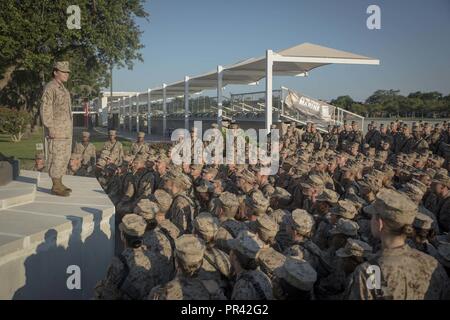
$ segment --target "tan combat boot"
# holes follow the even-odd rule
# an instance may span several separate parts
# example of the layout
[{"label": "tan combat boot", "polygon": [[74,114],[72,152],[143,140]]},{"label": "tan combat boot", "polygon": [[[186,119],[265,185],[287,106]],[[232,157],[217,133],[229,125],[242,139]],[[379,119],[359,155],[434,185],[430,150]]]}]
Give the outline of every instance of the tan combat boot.
[{"label": "tan combat boot", "polygon": [[72,192],[72,189],[69,188],[65,186],[62,182],[62,178],[60,178],[61,185],[64,189],[70,193]]},{"label": "tan combat boot", "polygon": [[61,180],[61,178],[52,178],[53,185],[51,191],[51,193],[55,195],[62,196],[66,197],[70,195],[70,194],[67,190],[66,191],[62,185]]}]

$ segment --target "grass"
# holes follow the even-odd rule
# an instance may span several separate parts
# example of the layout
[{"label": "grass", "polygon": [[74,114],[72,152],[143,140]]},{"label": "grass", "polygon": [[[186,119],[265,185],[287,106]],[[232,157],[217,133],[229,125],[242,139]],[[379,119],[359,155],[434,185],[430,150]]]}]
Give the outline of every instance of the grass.
[{"label": "grass", "polygon": [[[41,127],[28,137],[22,138],[22,141],[16,143],[12,142],[7,134],[0,134],[0,152],[7,156],[13,156],[20,160],[21,169],[28,170],[32,169],[34,165],[34,159],[36,152],[36,144],[43,143],[43,132]],[[91,141],[95,146],[97,151],[100,151],[108,137],[95,131],[91,131]],[[74,142],[81,141],[81,134],[84,129],[78,128],[74,128]],[[132,142],[122,138],[117,139],[123,144],[125,150],[129,150]]]}]

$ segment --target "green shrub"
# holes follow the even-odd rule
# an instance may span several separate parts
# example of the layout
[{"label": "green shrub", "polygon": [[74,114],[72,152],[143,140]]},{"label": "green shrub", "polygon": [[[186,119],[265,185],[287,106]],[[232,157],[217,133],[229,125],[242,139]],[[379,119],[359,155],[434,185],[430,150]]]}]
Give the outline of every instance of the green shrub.
[{"label": "green shrub", "polygon": [[11,109],[3,107],[0,107],[0,132],[7,134],[10,136],[11,141],[16,142],[20,142],[22,138],[26,131],[27,127],[31,121],[31,117],[28,112],[23,110]]}]

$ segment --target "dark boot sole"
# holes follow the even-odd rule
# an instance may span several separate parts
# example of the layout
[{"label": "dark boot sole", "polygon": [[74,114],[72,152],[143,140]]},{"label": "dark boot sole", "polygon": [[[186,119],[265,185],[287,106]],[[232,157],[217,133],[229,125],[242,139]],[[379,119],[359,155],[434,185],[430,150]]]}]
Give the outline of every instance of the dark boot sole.
[{"label": "dark boot sole", "polygon": [[67,197],[71,195],[70,194],[66,194],[53,191],[54,190],[51,190],[51,194],[54,195],[63,197]]}]

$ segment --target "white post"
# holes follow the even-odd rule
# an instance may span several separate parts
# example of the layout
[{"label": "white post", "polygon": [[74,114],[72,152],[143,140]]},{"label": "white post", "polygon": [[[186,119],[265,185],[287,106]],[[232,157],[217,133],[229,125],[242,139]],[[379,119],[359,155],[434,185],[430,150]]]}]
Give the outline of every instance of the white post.
[{"label": "white post", "polygon": [[147,102],[147,132],[150,136],[151,132],[151,89],[148,89]]},{"label": "white post", "polygon": [[139,94],[136,94],[136,132],[138,133],[140,130],[140,123],[139,114],[140,116],[139,111]]},{"label": "white post", "polygon": [[217,67],[217,109],[218,107],[217,114],[217,123],[220,129],[222,125],[222,113],[223,109],[222,104],[222,90],[223,84],[222,86],[223,74],[223,68],[220,64]]},{"label": "white post", "polygon": [[270,133],[270,129],[272,122],[272,88],[273,66],[273,51],[271,50],[267,50],[266,53],[266,111],[265,109],[266,116],[265,123],[267,132]]},{"label": "white post", "polygon": [[121,100],[123,99],[120,98],[119,97],[117,102],[118,104],[118,121],[119,121],[117,130],[120,131],[121,129],[121,122],[122,110],[121,106],[122,104]]},{"label": "white post", "polygon": [[164,82],[163,87],[163,137],[167,136],[166,135],[166,124],[167,126],[166,119],[167,112],[166,97],[166,85]]},{"label": "white post", "polygon": [[132,96],[130,95],[128,100],[129,102],[128,110],[129,118],[129,132],[132,132]]},{"label": "white post", "polygon": [[184,83],[184,109],[185,125],[185,129],[188,130],[189,130],[189,77],[187,76],[185,76]]}]

